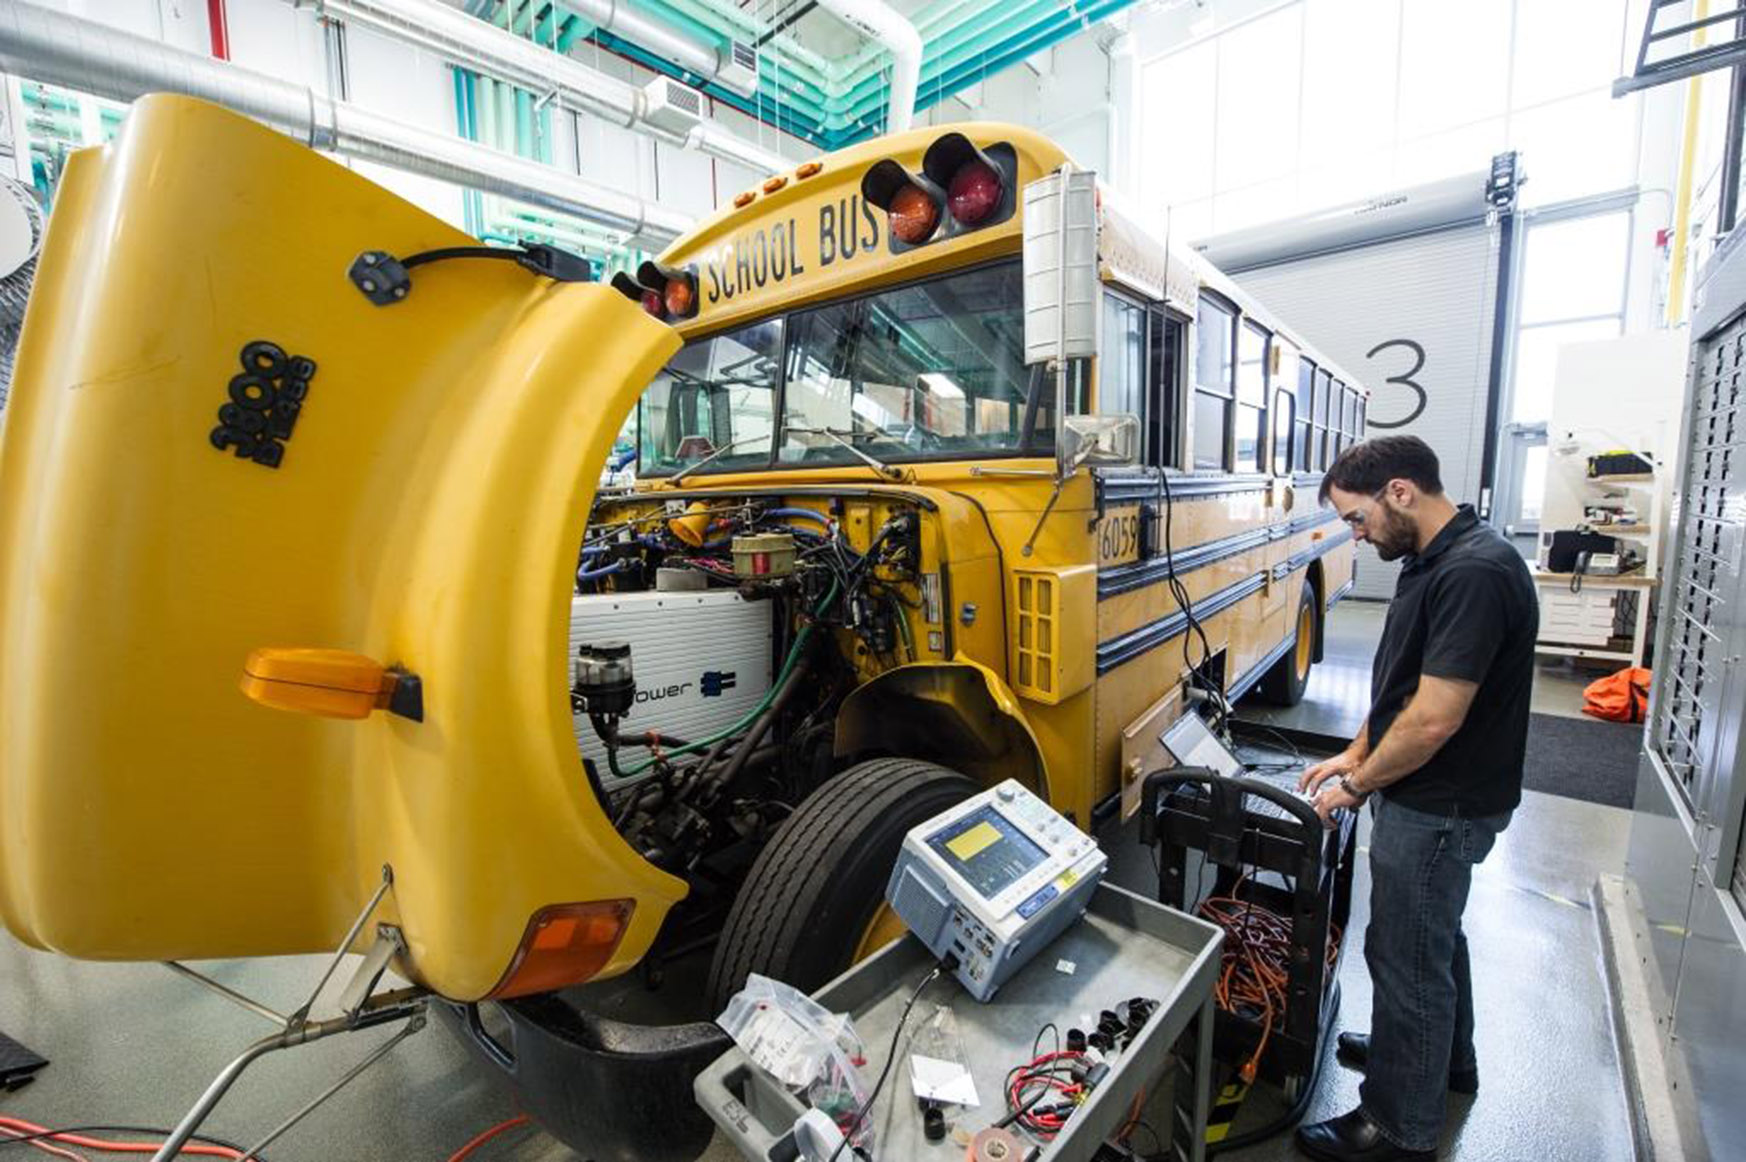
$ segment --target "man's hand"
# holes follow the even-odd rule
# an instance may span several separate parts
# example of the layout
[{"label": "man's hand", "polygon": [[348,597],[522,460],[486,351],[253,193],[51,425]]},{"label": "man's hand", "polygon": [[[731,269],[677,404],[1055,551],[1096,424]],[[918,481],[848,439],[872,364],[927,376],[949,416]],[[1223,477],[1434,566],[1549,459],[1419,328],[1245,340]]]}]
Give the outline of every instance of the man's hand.
[{"label": "man's hand", "polygon": [[1335,781],[1316,794],[1311,804],[1326,828],[1334,826],[1333,811],[1343,808],[1356,809],[1364,802],[1362,798],[1349,794],[1339,782]]},{"label": "man's hand", "polygon": [[1357,770],[1364,756],[1351,748],[1338,754],[1308,767],[1300,778],[1299,791],[1313,795],[1322,784],[1328,780],[1351,774]]}]

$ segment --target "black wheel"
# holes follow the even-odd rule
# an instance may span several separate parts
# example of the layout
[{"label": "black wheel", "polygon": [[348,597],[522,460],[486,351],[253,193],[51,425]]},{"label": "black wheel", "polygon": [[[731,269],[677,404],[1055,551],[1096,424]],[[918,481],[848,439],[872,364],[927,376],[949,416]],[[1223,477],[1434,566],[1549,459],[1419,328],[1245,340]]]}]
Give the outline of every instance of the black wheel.
[{"label": "black wheel", "polygon": [[732,907],[714,957],[708,987],[712,1011],[720,1011],[754,971],[810,992],[903,931],[883,899],[887,883],[907,830],[976,793],[979,786],[968,777],[935,764],[903,758],[880,758],[856,764],[813,792],[775,834],[759,856]]},{"label": "black wheel", "polygon": [[1306,580],[1303,584],[1294,618],[1296,636],[1294,646],[1279,658],[1263,677],[1258,689],[1264,699],[1276,705],[1289,707],[1297,705],[1303,698],[1313,662],[1317,615],[1314,587]]}]

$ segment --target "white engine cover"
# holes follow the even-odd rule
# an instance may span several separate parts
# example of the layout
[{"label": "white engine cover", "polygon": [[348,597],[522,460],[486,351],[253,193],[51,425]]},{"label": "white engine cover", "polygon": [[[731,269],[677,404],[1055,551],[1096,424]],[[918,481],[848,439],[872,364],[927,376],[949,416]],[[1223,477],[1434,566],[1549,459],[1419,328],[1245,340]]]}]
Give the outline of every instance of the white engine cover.
[{"label": "white engine cover", "polygon": [[[747,602],[737,591],[722,589],[699,592],[651,592],[576,596],[572,598],[568,656],[573,663],[579,644],[628,641],[637,691],[635,706],[620,724],[621,736],[628,739],[652,730],[691,742],[730,726],[749,711],[770,688],[772,681],[772,602]],[[609,788],[615,785],[606,761],[605,749],[585,715],[576,715],[573,721],[581,753],[596,764],[600,777]],[[642,763],[649,751],[637,746],[621,748],[621,765]]]}]

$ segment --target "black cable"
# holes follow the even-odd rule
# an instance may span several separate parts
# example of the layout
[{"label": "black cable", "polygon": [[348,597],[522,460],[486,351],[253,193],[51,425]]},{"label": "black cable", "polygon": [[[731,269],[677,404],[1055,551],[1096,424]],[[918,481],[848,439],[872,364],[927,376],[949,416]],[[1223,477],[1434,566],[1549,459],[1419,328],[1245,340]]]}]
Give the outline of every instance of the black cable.
[{"label": "black cable", "polygon": [[[1226,1138],[1216,1143],[1208,1143],[1205,1149],[1205,1157],[1210,1159],[1227,1152],[1244,1148],[1280,1134],[1303,1118],[1316,1091],[1322,1063],[1322,1053],[1318,1052],[1312,1062],[1310,1072],[1295,1103],[1278,1118],[1244,1134]],[[1337,981],[1332,986],[1333,995],[1323,1027],[1324,1031],[1333,1027],[1339,1009],[1340,987]]]},{"label": "black cable", "polygon": [[836,1162],[854,1134],[861,1126],[876,1100],[896,1061],[899,1041],[911,1010],[926,988],[942,974],[944,963],[936,965],[922,980],[911,994],[902,1011],[891,1039],[887,1061],[878,1078],[873,1089],[856,1113],[844,1135],[842,1140],[830,1156],[828,1162]]},{"label": "black cable", "polygon": [[[156,1127],[124,1125],[78,1125],[10,1137],[0,1138],[0,1149],[16,1144],[25,1144],[46,1139],[51,1139],[58,1135],[104,1133],[137,1135],[167,1140],[174,1131]],[[189,1138],[190,1143],[212,1145],[235,1151],[239,1154],[246,1153],[246,1148],[228,1140],[205,1134],[193,1134]],[[266,1155],[256,1152],[252,1157],[253,1162],[266,1162]],[[0,1130],[8,1135],[15,1132],[10,1130]]]},{"label": "black cable", "polygon": [[1130,1127],[1128,1132],[1130,1136],[1134,1129],[1145,1129],[1152,1139],[1153,1143],[1156,1148],[1152,1154],[1141,1156],[1135,1150],[1136,1156],[1151,1159],[1166,1159],[1170,1156],[1157,1130],[1144,1120],[1135,1120]]},{"label": "black cable", "polygon": [[[1163,538],[1167,586],[1183,614],[1188,627],[1183,637],[1183,657],[1191,672],[1196,676],[1213,703],[1215,714],[1212,729],[1217,733],[1222,733],[1231,711],[1225,697],[1222,682],[1211,681],[1205,669],[1212,657],[1210,641],[1194,612],[1192,599],[1175,570],[1172,535],[1174,499],[1171,489],[1169,469],[1161,470],[1162,485],[1165,503]],[[1189,646],[1191,634],[1199,639],[1202,649],[1202,661],[1198,665],[1192,659]]]}]

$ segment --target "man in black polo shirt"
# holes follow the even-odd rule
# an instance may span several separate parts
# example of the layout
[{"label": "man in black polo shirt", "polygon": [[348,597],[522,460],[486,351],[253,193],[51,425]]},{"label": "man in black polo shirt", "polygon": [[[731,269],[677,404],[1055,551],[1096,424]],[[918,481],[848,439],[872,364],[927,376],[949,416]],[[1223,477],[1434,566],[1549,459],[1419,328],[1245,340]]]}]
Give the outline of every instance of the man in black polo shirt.
[{"label": "man in black polo shirt", "polygon": [[1374,1161],[1435,1158],[1444,1116],[1445,1089],[1472,1094],[1478,1085],[1468,948],[1460,925],[1474,866],[1486,856],[1520,800],[1538,618],[1537,596],[1521,555],[1465,505],[1458,507],[1443,494],[1436,455],[1416,436],[1390,436],[1361,443],[1345,451],[1326,472],[1320,496],[1384,561],[1401,559],[1402,567],[1373,666],[1372,705],[1366,723],[1346,751],[1305,771],[1302,787],[1314,791],[1319,815],[1373,801],[1371,914],[1364,948],[1374,990],[1371,1034],[1341,1034],[1339,1059],[1366,1072],[1357,1109],[1337,1118],[1298,1129],[1299,1148],[1316,1159]]}]

